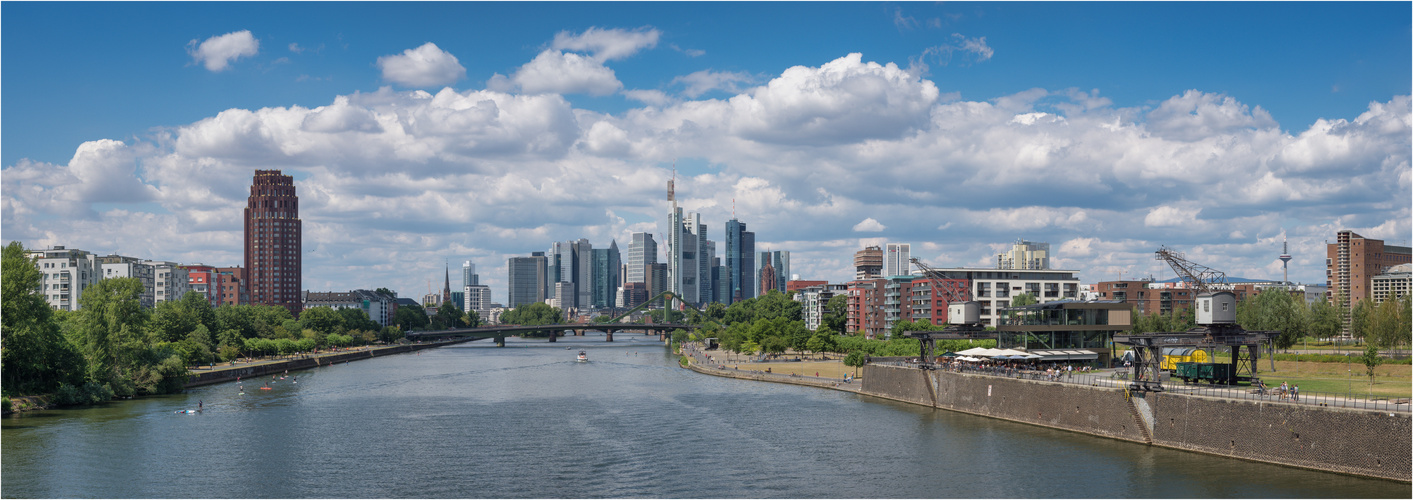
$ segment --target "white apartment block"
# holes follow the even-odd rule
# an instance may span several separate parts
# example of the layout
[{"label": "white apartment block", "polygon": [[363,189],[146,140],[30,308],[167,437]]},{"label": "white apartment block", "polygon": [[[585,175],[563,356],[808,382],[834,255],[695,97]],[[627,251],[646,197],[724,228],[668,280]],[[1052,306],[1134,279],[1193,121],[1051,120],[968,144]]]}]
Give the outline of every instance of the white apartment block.
[{"label": "white apartment block", "polygon": [[[950,268],[936,270],[946,279],[970,279],[972,300],[980,303],[980,316],[982,321],[993,326],[1000,326],[1001,310],[1010,307],[1011,298],[1018,295],[1029,293],[1041,303],[1063,300],[1079,300],[1080,283],[1077,270],[1026,270]],[[911,297],[913,310],[930,306],[927,293]]]},{"label": "white apartment block", "polygon": [[491,304],[492,300],[490,287],[486,285],[468,285],[463,287],[463,294],[464,298],[463,311],[475,311],[479,317],[484,318],[487,316],[492,308]]},{"label": "white apartment block", "polygon": [[154,305],[166,301],[178,301],[190,290],[189,275],[187,269],[176,263],[165,261],[143,261],[142,264],[153,267],[153,289],[152,293]]},{"label": "white apartment block", "polygon": [[[794,298],[802,304],[802,314],[807,330],[816,330],[821,326],[823,317],[827,312],[827,303],[836,295],[847,294],[847,284],[829,284],[807,287],[799,290]],[[843,334],[848,332],[833,332],[837,334]]]},{"label": "white apartment block", "polygon": [[62,246],[56,246],[51,249],[29,251],[28,256],[33,259],[41,274],[40,291],[51,308],[73,311],[79,309],[79,300],[84,290],[101,279],[100,273],[96,268],[96,261],[94,256],[88,252],[75,249],[67,249]]},{"label": "white apartment block", "polygon": [[1371,296],[1376,303],[1381,303],[1390,298],[1396,298],[1410,294],[1410,284],[1413,284],[1413,264],[1401,264],[1391,267],[1382,273],[1372,277],[1370,286]]},{"label": "white apartment block", "polygon": [[369,290],[360,289],[347,292],[318,292],[302,291],[302,309],[307,310],[314,307],[329,307],[335,309],[361,309],[368,315],[369,319],[382,326],[387,326],[393,323],[393,312],[395,308],[396,299],[385,296]]},{"label": "white apartment block", "polygon": [[1001,253],[996,255],[997,269],[1038,270],[1045,270],[1050,268],[1049,258],[1050,247],[1048,243],[1034,242],[1018,240],[1009,251]]},{"label": "white apartment block", "polygon": [[121,278],[136,278],[142,283],[143,291],[140,302],[143,307],[150,308],[154,306],[154,269],[152,265],[146,264],[139,258],[112,255],[96,258],[99,267],[100,279]]},{"label": "white apartment block", "polygon": [[888,243],[885,248],[884,259],[884,271],[884,277],[899,276],[911,275],[910,250],[910,244],[906,243]]}]

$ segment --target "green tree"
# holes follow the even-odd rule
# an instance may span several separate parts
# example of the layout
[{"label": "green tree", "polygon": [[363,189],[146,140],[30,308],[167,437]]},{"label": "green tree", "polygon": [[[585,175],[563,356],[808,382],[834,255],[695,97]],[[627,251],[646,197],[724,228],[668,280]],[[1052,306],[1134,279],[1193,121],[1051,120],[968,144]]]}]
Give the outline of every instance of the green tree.
[{"label": "green tree", "polygon": [[760,347],[764,352],[776,355],[784,354],[788,347],[788,341],[783,337],[772,335],[762,340]]},{"label": "green tree", "polygon": [[338,313],[346,330],[375,330],[381,327],[378,324],[370,319],[366,311],[360,308],[343,308],[336,311]]},{"label": "green tree", "polygon": [[255,306],[247,305],[228,305],[216,308],[214,312],[222,333],[228,330],[238,332],[235,336],[241,339],[257,337],[258,333],[255,327],[256,315]]},{"label": "green tree", "polygon": [[531,326],[561,324],[566,323],[561,309],[551,307],[542,301],[522,305],[504,313],[502,317],[502,323],[509,324]]},{"label": "green tree", "polygon": [[344,316],[332,308],[325,306],[307,308],[301,313],[298,330],[307,328],[326,335],[331,334],[343,334],[348,328],[344,321]]},{"label": "green tree", "polygon": [[437,309],[436,314],[432,317],[431,326],[434,330],[454,329],[466,326],[462,319],[465,314],[453,301],[445,301]]},{"label": "green tree", "polygon": [[20,242],[12,242],[3,249],[3,261],[0,266],[0,324],[0,384],[7,394],[33,394],[53,391],[63,384],[78,385],[83,383],[85,370],[84,360],[77,349],[63,336],[52,310],[40,293],[42,277],[33,260],[27,258]]},{"label": "green tree", "polygon": [[1281,290],[1275,289],[1249,297],[1238,305],[1238,321],[1246,330],[1265,331],[1275,331],[1279,334],[1273,339],[1277,349],[1288,349],[1301,337],[1305,335],[1310,322],[1308,309],[1303,300],[1297,299],[1292,295]]},{"label": "green tree", "polygon": [[1016,307],[1028,305],[1032,305],[1038,303],[1036,296],[1030,293],[1023,293],[1012,297],[1010,303],[1012,307]]},{"label": "green tree", "polygon": [[[79,300],[80,308],[69,319],[72,325],[69,329],[70,339],[84,356],[88,370],[87,379],[102,384],[110,384],[116,394],[120,396],[133,395],[137,389],[138,369],[150,360],[145,352],[148,342],[145,334],[149,313],[140,303],[144,285],[135,278],[106,279],[88,287]],[[184,366],[179,358],[177,364]]]},{"label": "green tree", "polygon": [[1382,362],[1377,347],[1370,343],[1367,346],[1361,359],[1365,365],[1370,379],[1370,383],[1371,389],[1375,381],[1375,370]]},{"label": "green tree", "polygon": [[189,334],[201,321],[179,301],[162,301],[155,306],[147,323],[150,330],[157,340],[165,342],[178,342]]},{"label": "green tree", "polygon": [[1339,313],[1338,307],[1326,300],[1322,300],[1312,305],[1308,333],[1318,339],[1331,339],[1340,334],[1343,325]]},{"label": "green tree", "polygon": [[833,296],[826,304],[825,311],[821,320],[821,328],[827,327],[831,332],[845,332],[847,323],[847,296],[842,294]]},{"label": "green tree", "polygon": [[1366,339],[1369,335],[1371,328],[1375,306],[1371,300],[1366,299],[1356,302],[1349,314],[1350,320],[1350,333],[1355,338],[1362,339]]},{"label": "green tree", "polygon": [[858,368],[865,364],[867,354],[861,350],[856,350],[851,352],[845,357],[844,362],[845,366],[854,367],[855,369],[855,377],[858,373]]},{"label": "green tree", "polygon": [[407,305],[399,305],[394,314],[394,324],[400,328],[403,332],[411,331],[424,328],[430,324],[430,320],[424,309],[420,305],[414,304]]},{"label": "green tree", "polygon": [[474,328],[480,326],[482,321],[477,311],[472,310],[463,312],[462,321],[468,328]]}]

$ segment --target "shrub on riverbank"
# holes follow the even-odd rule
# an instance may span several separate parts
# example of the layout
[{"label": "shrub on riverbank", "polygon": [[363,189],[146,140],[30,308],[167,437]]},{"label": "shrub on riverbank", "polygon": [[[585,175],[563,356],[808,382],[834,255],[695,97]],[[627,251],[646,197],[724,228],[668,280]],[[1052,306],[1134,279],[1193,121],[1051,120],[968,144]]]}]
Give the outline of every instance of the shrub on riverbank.
[{"label": "shrub on riverbank", "polygon": [[55,396],[54,403],[61,406],[82,405],[91,405],[111,400],[115,393],[107,384],[100,385],[94,382],[88,382],[80,386],[74,386],[63,382]]}]

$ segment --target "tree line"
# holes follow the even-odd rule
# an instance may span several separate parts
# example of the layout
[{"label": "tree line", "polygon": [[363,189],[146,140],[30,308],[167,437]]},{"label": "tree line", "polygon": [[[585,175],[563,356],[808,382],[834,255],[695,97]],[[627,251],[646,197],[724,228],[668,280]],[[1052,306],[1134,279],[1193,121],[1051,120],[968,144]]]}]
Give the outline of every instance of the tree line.
[{"label": "tree line", "polygon": [[[104,279],[84,289],[77,311],[53,310],[39,291],[43,276],[18,241],[5,246],[0,267],[3,315],[0,319],[0,389],[6,396],[57,393],[61,402],[96,402],[114,397],[180,392],[187,381],[188,367],[251,356],[312,351],[317,348],[362,345],[378,341],[394,342],[404,337],[399,326],[380,327],[363,310],[316,307],[304,310],[297,320],[285,307],[252,305],[214,307],[200,293],[192,292],[174,301],[165,301],[150,309],[140,305],[144,285],[135,278]],[[448,316],[455,314],[460,322],[460,311],[448,307]]]}]

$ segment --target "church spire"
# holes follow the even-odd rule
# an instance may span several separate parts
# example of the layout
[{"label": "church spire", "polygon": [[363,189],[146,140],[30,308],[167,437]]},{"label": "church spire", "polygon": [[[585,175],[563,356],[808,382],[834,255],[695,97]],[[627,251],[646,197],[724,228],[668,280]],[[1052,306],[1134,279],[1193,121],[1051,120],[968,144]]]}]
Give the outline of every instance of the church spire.
[{"label": "church spire", "polygon": [[445,270],[445,278],[442,302],[447,302],[452,300],[452,298],[449,283],[449,264],[444,262]]}]

